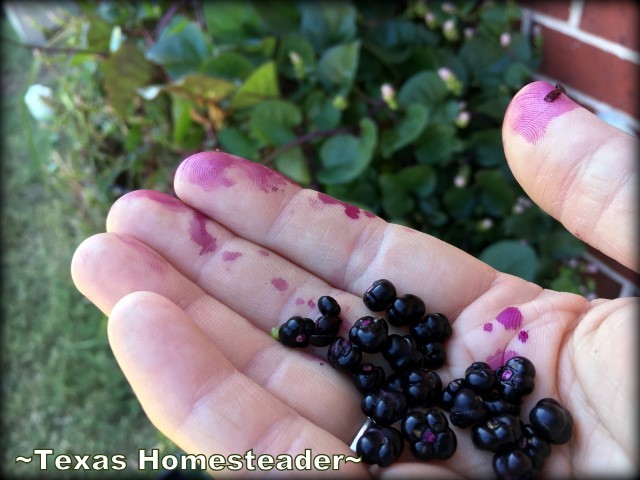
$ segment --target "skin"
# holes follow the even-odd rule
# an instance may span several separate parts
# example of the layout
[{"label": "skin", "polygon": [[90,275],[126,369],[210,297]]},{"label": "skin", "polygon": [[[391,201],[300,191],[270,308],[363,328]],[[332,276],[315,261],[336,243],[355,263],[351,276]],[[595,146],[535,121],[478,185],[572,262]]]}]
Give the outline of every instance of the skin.
[{"label": "skin", "polygon": [[[554,448],[542,474],[556,478],[629,476],[637,469],[635,339],[638,301],[632,298],[588,301],[581,296],[545,290],[535,284],[498,272],[469,255],[426,234],[390,224],[355,207],[321,197],[251,163],[217,152],[187,158],[177,171],[174,185],[179,201],[155,192],[132,192],[114,203],[107,220],[107,232],[87,239],[76,249],[71,272],[78,289],[109,317],[109,339],[116,357],[152,423],[186,452],[206,454],[298,454],[309,448],[314,453],[353,455],[348,446],[365,419],[359,409],[360,396],[348,376],[328,366],[323,349],[292,350],[271,339],[270,330],[292,315],[319,316],[315,303],[321,295],[332,295],[343,307],[343,336],[354,320],[369,313],[361,302],[361,294],[377,278],[389,278],[401,293],[412,293],[424,298],[428,311],[445,313],[452,321],[454,334],[447,343],[448,364],[438,371],[444,383],[461,376],[471,362],[516,353],[531,359],[538,371],[535,390],[522,404],[525,413],[542,397],[555,397],[572,412],[575,424],[572,442]],[[514,98],[504,119],[503,144],[510,168],[529,196],[575,235],[637,272],[635,221],[638,215],[633,189],[637,179],[637,142],[573,103],[563,94],[551,104],[542,99],[554,86],[539,81],[524,87]],[[473,448],[467,432],[456,429],[459,449],[450,461],[428,463],[412,462],[407,445],[401,459],[386,470],[357,463],[342,463],[338,476],[383,477],[492,477],[491,454]],[[517,308],[523,319],[496,321],[508,307]],[[540,101],[550,110],[537,113],[533,132],[526,124],[528,112],[540,112]]]}]

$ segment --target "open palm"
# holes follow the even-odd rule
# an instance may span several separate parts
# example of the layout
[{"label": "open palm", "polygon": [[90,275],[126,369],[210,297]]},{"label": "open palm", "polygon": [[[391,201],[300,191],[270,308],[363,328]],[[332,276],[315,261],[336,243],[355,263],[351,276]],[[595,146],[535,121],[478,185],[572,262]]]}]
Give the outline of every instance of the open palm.
[{"label": "open palm", "polygon": [[[263,166],[225,154],[209,152],[191,156],[180,165],[173,184],[179,199],[154,191],[134,191],[115,202],[107,221],[107,232],[85,240],[74,256],[72,272],[77,288],[110,317],[109,336],[115,355],[151,421],[186,452],[206,454],[295,454],[304,452],[353,455],[348,446],[365,419],[359,408],[360,396],[349,377],[329,366],[322,349],[288,349],[272,339],[269,331],[292,315],[319,316],[315,302],[321,295],[333,295],[343,308],[343,335],[354,320],[369,313],[362,303],[361,294],[377,278],[391,279],[400,293],[413,293],[424,299],[429,312],[442,312],[452,320],[454,333],[447,343],[447,365],[438,371],[444,383],[461,376],[472,361],[500,362],[515,354],[529,357],[537,368],[536,388],[522,406],[525,413],[542,397],[555,397],[571,411],[576,425],[571,443],[555,447],[543,471],[554,477],[628,473],[637,468],[635,428],[635,299],[598,300],[591,302],[577,295],[549,291],[518,278],[498,272],[469,255],[430,236],[386,222],[369,213],[316,192],[303,189]],[[563,95],[551,104],[541,100],[553,87],[538,81],[521,90],[508,110],[503,129],[503,143],[512,171],[532,198],[576,235],[631,268],[637,268],[634,252],[636,205],[632,191],[636,177],[636,141],[604,123]],[[413,461],[407,450],[397,463],[383,470],[360,463],[341,463],[340,476],[491,476],[491,454],[473,448],[467,432],[461,432],[456,453],[449,461],[426,463]],[[509,306],[521,313],[521,321],[496,321]]]}]

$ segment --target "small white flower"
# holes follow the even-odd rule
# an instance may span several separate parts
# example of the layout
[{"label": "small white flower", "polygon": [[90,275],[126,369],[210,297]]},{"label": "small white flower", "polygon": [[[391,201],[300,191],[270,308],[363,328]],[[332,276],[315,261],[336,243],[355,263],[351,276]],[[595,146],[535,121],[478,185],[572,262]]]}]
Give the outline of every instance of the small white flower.
[{"label": "small white flower", "polygon": [[454,179],[454,185],[459,188],[462,188],[466,186],[467,182],[465,177],[461,175],[457,175]]},{"label": "small white flower", "polygon": [[578,265],[578,260],[575,258],[573,257],[569,259],[567,263],[569,267],[574,268],[576,268]]},{"label": "small white flower", "polygon": [[386,101],[393,99],[395,96],[395,91],[392,85],[386,83],[381,86],[381,92],[382,98]]},{"label": "small white flower", "polygon": [[113,27],[111,33],[109,47],[109,51],[114,54],[120,47],[126,37],[122,33],[121,26],[117,25]]},{"label": "small white flower", "polygon": [[464,34],[465,38],[469,39],[473,37],[475,34],[475,29],[471,27],[466,27],[463,32],[464,32]]},{"label": "small white flower", "polygon": [[302,62],[302,58],[301,57],[298,53],[294,51],[290,51],[289,53],[289,57],[292,64],[295,65],[299,64]]},{"label": "small white flower", "polygon": [[447,19],[443,24],[443,29],[445,32],[450,31],[454,31],[455,29],[455,21],[451,19]]},{"label": "small white flower", "polygon": [[595,274],[599,272],[599,266],[595,263],[591,262],[587,264],[584,271],[590,274]]},{"label": "small white flower", "polygon": [[453,72],[448,68],[447,67],[443,67],[438,69],[438,74],[443,81],[447,81],[449,79],[453,76]]},{"label": "small white flower", "polygon": [[32,116],[38,121],[46,121],[50,119],[54,116],[54,111],[50,104],[53,99],[53,92],[51,88],[40,84],[33,84],[28,89],[25,95],[24,100]]},{"label": "small white flower", "polygon": [[435,26],[436,22],[436,18],[434,14],[430,12],[427,12],[425,15],[425,23],[426,23],[428,27],[432,28]]},{"label": "small white flower", "polygon": [[505,32],[500,35],[500,45],[503,47],[508,47],[511,43],[511,36],[509,33]]},{"label": "small white flower", "polygon": [[457,116],[454,123],[460,128],[464,128],[468,125],[471,118],[471,114],[467,111],[461,111]]},{"label": "small white flower", "polygon": [[486,218],[481,221],[479,226],[481,230],[485,231],[489,230],[493,227],[494,223],[492,219],[490,218]]},{"label": "small white flower", "polygon": [[519,204],[515,204],[512,210],[513,213],[516,214],[520,214],[524,212],[524,208],[523,206]]}]

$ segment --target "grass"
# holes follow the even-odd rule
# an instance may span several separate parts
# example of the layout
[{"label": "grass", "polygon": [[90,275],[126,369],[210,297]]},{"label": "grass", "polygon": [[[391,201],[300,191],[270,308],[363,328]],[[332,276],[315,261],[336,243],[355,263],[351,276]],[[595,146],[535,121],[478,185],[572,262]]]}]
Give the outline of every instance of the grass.
[{"label": "grass", "polygon": [[[102,231],[108,205],[97,201],[95,210],[79,220],[72,192],[61,189],[55,180],[56,172],[46,170],[53,156],[66,154],[55,149],[55,134],[40,128],[29,115],[22,101],[25,87],[35,79],[43,83],[57,81],[53,79],[42,80],[42,72],[30,51],[5,44],[3,48],[2,77],[2,170],[3,188],[2,211],[2,400],[2,457],[0,467],[4,477],[19,478],[50,475],[56,470],[40,471],[36,462],[15,464],[16,456],[31,456],[34,449],[51,448],[57,453],[74,454],[124,454],[128,460],[136,461],[138,449],[167,448],[168,443],[149,422],[115,361],[108,344],[105,316],[76,290],[70,277],[69,266],[74,249],[87,234]],[[104,477],[104,472],[88,472],[67,470],[65,477]],[[7,21],[3,20],[2,37],[16,38]],[[122,477],[130,477],[138,471],[134,467],[123,470]]]}]

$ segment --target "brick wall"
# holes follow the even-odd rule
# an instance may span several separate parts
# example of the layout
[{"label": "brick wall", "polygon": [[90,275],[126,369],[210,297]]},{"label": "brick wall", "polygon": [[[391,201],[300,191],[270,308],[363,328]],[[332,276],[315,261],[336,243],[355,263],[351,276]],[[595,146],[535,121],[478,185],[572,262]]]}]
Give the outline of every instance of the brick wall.
[{"label": "brick wall", "polygon": [[[637,137],[640,133],[640,22],[640,5],[634,0],[518,0],[523,12],[522,32],[527,35],[542,35],[544,41],[542,64],[534,78],[554,83],[559,82],[565,87],[569,96],[609,123]],[[596,271],[597,295],[603,298],[638,295],[640,282],[637,274],[590,248],[584,259],[590,263],[592,271]]]}]

